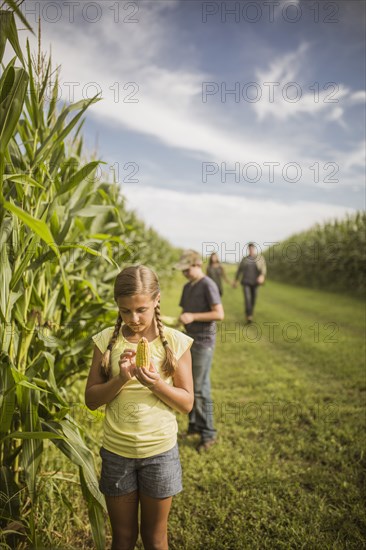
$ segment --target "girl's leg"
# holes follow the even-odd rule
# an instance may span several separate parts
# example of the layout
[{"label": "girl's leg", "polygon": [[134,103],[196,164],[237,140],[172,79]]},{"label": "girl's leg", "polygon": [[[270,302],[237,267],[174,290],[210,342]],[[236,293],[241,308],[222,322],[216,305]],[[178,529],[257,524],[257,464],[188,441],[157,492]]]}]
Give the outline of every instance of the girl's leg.
[{"label": "girl's leg", "polygon": [[145,550],[168,550],[167,526],[170,509],[172,501],[172,497],[168,497],[163,499],[152,498],[140,493],[141,513],[141,523],[140,530]]},{"label": "girl's leg", "polygon": [[107,508],[111,523],[113,540],[111,550],[134,550],[138,535],[138,491],[134,491],[122,496],[105,496]]}]

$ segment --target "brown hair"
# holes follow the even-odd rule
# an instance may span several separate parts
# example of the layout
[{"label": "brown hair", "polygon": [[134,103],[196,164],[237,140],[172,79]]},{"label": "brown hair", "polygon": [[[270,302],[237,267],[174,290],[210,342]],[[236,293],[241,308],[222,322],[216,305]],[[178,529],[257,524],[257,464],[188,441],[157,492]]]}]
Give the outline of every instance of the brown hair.
[{"label": "brown hair", "polygon": [[213,252],[213,254],[212,252],[209,258],[209,264],[207,265],[211,266],[213,263],[213,257],[215,256],[217,257],[217,261],[219,265],[220,263],[220,261],[218,256],[217,253]]},{"label": "brown hair", "polygon": [[[160,291],[158,279],[155,273],[149,268],[143,265],[136,265],[124,268],[117,276],[114,285],[114,296],[115,302],[121,296],[132,296],[138,294],[143,294],[150,295],[153,301],[157,297]],[[155,318],[160,338],[165,350],[166,357],[161,368],[163,375],[166,377],[173,375],[177,367],[177,361],[164,335],[163,329],[164,329],[160,314],[160,299],[155,309]],[[119,312],[115,325],[114,330],[106,350],[102,357],[101,370],[105,377],[109,378],[111,371],[111,352],[116,342],[122,326],[122,318]]]}]

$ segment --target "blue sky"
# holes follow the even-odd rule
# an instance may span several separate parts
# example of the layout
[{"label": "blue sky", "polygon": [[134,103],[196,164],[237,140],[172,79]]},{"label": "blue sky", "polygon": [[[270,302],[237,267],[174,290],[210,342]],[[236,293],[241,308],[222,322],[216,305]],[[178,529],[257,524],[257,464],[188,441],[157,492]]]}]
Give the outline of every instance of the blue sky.
[{"label": "blue sky", "polygon": [[61,2],[33,2],[26,0],[24,8],[33,26],[36,20],[32,10],[41,14],[43,48],[52,47],[53,61],[61,66],[60,102],[69,100],[73,88],[75,101],[101,90],[103,100],[89,110],[84,130],[87,146],[92,151],[97,143],[99,154],[110,167],[119,165],[119,181],[130,206],[147,222],[176,245],[203,250],[207,242],[216,243],[219,253],[234,247],[236,243],[254,240],[263,247],[319,222],[365,207],[364,168],[365,136],[365,2],[352,0],[332,2],[300,0],[209,2],[179,0],[120,2],[111,1],[70,3]]}]

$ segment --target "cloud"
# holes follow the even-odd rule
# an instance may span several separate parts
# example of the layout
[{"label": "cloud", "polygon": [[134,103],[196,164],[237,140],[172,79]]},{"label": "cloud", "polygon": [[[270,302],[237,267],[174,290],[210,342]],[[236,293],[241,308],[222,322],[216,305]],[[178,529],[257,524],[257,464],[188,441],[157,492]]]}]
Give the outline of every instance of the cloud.
[{"label": "cloud", "polygon": [[[240,112],[221,102],[206,106],[202,101],[202,83],[215,80],[215,76],[201,67],[204,63],[204,55],[194,43],[190,44],[191,54],[185,58],[185,47],[188,35],[182,32],[174,12],[180,3],[170,2],[144,2],[136,16],[138,23],[114,22],[112,10],[105,10],[101,21],[94,25],[79,21],[72,24],[66,19],[54,25],[43,23],[43,44],[52,43],[53,59],[61,64],[61,99],[74,101],[94,94],[98,89],[102,90],[103,100],[92,107],[93,115],[101,125],[110,124],[146,136],[150,136],[157,142],[181,152],[184,164],[189,156],[196,162],[254,162],[262,166],[268,162],[279,162],[282,166],[293,161],[308,167],[317,162],[321,165],[344,157],[348,173],[343,174],[340,186],[354,180],[352,158],[359,165],[360,145],[355,139],[350,146],[338,149],[332,141],[329,146],[324,134],[318,133],[315,138],[308,119],[314,120],[323,111],[325,125],[344,124],[346,102],[343,107],[324,101],[331,90],[319,90],[319,102],[314,102],[314,93],[303,93],[299,102],[285,101],[279,88],[274,89],[276,101],[270,103],[264,96],[256,103],[242,104]],[[296,50],[281,56],[274,54],[260,61],[263,68],[254,65],[248,68],[257,76],[259,82],[279,82],[281,86],[289,82],[298,80],[302,68],[308,61],[311,45],[305,41]],[[348,99],[351,105],[361,104],[362,93],[340,84],[336,98]],[[256,50],[255,40],[261,41],[253,37],[252,49]],[[297,89],[287,88],[290,96]],[[222,72],[223,66],[218,62],[217,70]],[[198,59],[193,62],[192,49]],[[37,39],[32,38],[34,49]],[[282,8],[289,3],[282,2]]]},{"label": "cloud", "polygon": [[[345,151],[340,153],[338,151],[338,160],[345,170],[347,171],[351,170],[355,168],[364,169],[365,168],[366,142],[364,139],[363,141],[356,145],[354,147],[350,152]],[[364,185],[364,179],[361,175],[360,182],[363,187]]]},{"label": "cloud", "polygon": [[364,104],[366,101],[366,92],[365,90],[361,90],[361,91],[354,92],[350,94],[350,101],[355,104],[360,103]]},{"label": "cloud", "polygon": [[311,87],[300,77],[305,68],[310,63],[311,53],[311,47],[309,43],[303,42],[296,51],[280,56],[275,57],[269,64],[268,69],[257,69],[256,74],[258,84],[265,92],[259,102],[251,103],[260,121],[270,117],[276,118],[283,121],[293,118],[298,118],[302,115],[317,117],[321,111],[328,112],[323,120],[336,121],[346,129],[346,124],[343,117],[345,110],[339,107],[340,100],[346,106],[362,102],[366,96],[364,91],[353,92],[342,83],[328,82],[322,88],[316,81]]},{"label": "cloud", "polygon": [[[51,42],[53,56],[61,65],[61,78],[60,87],[63,100],[74,101],[94,95],[99,88],[103,93],[103,100],[93,107],[93,114],[103,121],[110,121],[136,132],[152,136],[168,146],[201,155],[203,161],[216,160],[236,161],[242,158],[244,149],[247,159],[261,163],[273,157],[274,143],[262,137],[258,142],[234,120],[228,129],[223,128],[219,121],[223,114],[211,110],[209,118],[202,102],[202,83],[213,79],[212,75],[185,65],[183,57],[179,68],[171,67],[166,57],[168,52],[178,47],[174,35],[179,32],[176,26],[162,14],[162,5],[146,2],[139,23],[123,26],[123,40],[119,28],[110,18],[97,25],[84,25],[81,32],[67,21],[54,26],[45,26],[43,30],[43,43]],[[276,160],[284,164],[296,156],[295,148],[290,144],[282,144],[277,141],[275,145]]]},{"label": "cloud", "polygon": [[147,224],[152,226],[162,235],[169,239],[174,245],[203,251],[216,250],[229,261],[237,261],[234,257],[240,242],[240,249],[246,242],[255,241],[263,249],[271,243],[278,242],[293,234],[307,229],[314,224],[350,213],[355,210],[341,206],[303,201],[291,204],[265,199],[257,200],[239,196],[233,196],[211,193],[192,194],[169,190],[165,190],[137,185],[124,187],[124,192],[129,206],[137,211]]}]

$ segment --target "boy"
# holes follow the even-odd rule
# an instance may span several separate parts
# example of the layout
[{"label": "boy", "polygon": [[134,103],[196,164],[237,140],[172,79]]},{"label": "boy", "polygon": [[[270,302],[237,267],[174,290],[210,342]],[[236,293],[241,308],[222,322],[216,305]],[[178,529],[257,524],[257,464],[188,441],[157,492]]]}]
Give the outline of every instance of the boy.
[{"label": "boy", "polygon": [[179,262],[174,268],[181,270],[183,274],[189,281],[184,287],[179,305],[182,307],[183,311],[179,318],[184,325],[187,333],[194,340],[191,350],[194,387],[194,403],[193,408],[189,415],[189,423],[187,435],[200,434],[201,440],[197,447],[198,452],[207,451],[216,441],[216,431],[213,424],[213,403],[211,398],[210,375],[216,336],[216,330],[215,321],[224,320],[224,312],[218,288],[215,282],[204,274],[202,270],[202,261],[199,253],[193,250],[185,250],[182,255]]}]

